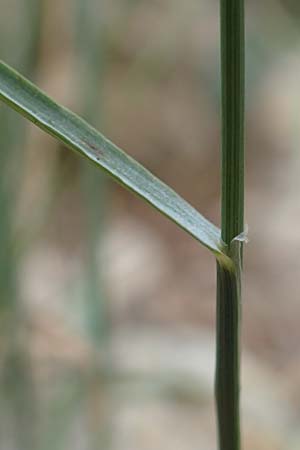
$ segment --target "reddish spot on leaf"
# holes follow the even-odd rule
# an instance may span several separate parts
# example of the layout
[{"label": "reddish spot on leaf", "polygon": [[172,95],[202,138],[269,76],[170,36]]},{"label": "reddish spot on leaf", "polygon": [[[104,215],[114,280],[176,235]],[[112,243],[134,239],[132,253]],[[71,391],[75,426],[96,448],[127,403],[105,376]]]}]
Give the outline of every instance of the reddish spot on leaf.
[{"label": "reddish spot on leaf", "polygon": [[101,149],[88,141],[84,139],[82,139],[82,142],[92,150],[95,155],[97,160],[101,158],[103,156],[103,152],[102,149]]}]

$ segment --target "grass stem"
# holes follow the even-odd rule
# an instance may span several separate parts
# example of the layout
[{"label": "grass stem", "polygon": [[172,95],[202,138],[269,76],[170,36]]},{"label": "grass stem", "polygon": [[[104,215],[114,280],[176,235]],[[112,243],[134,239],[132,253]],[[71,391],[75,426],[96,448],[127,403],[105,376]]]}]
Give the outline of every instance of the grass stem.
[{"label": "grass stem", "polygon": [[222,87],[222,213],[221,236],[227,247],[227,252],[234,262],[234,269],[230,270],[218,262],[217,267],[217,331],[216,372],[215,384],[218,426],[219,450],[240,450],[240,319],[242,242],[234,239],[244,231],[244,74],[245,70],[244,53],[244,0],[221,0],[221,65]]}]

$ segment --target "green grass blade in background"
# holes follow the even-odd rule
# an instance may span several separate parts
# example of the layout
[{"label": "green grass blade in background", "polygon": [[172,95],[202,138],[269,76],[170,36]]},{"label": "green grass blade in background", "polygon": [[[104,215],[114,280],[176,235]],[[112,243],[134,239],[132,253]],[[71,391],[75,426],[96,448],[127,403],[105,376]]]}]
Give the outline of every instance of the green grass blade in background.
[{"label": "green grass blade in background", "polygon": [[[84,299],[86,319],[86,328],[89,336],[98,351],[107,342],[109,324],[107,307],[98,260],[98,249],[103,235],[108,192],[107,179],[104,174],[86,160],[82,158],[80,167],[81,187],[83,198],[85,233],[85,261],[84,268],[85,286]],[[74,12],[73,16],[74,40],[73,46],[76,53],[74,71],[76,86],[76,100],[83,116],[94,126],[100,125],[102,121],[101,106],[101,100],[104,65],[104,46],[103,31],[101,25],[99,4],[98,0],[92,0],[88,2],[84,0],[73,0]]]},{"label": "green grass blade in background", "polygon": [[[80,161],[80,168],[81,190],[83,198],[83,212],[85,228],[83,245],[85,249],[84,266],[82,272],[84,288],[83,293],[83,313],[86,333],[94,349],[94,357],[90,361],[82,381],[84,387],[85,417],[85,426],[89,450],[99,450],[112,448],[111,444],[113,419],[112,414],[112,403],[110,393],[104,378],[103,372],[107,372],[111,363],[110,344],[110,337],[111,326],[108,303],[104,286],[103,270],[99,262],[99,251],[102,247],[105,239],[105,222],[109,204],[109,189],[107,176],[94,165],[90,164],[83,157]],[[73,0],[74,12],[73,16],[74,38],[73,46],[76,53],[74,72],[76,84],[76,100],[79,106],[80,113],[94,126],[98,127],[103,124],[101,95],[103,95],[103,88],[105,65],[105,42],[101,18],[102,6],[97,0]]]},{"label": "green grass blade in background", "polygon": [[181,227],[214,253],[218,257],[223,256],[219,229],[205,218],[190,205],[171,189],[84,121],[73,113],[57,104],[31,83],[4,63],[0,61],[0,98],[38,126],[63,142],[69,147],[91,160],[111,175],[120,183],[141,197]]},{"label": "green grass blade in background", "polygon": [[[39,426],[39,418],[38,414],[39,400],[33,373],[33,363],[30,352],[28,334],[28,308],[23,302],[23,294],[20,288],[19,281],[21,262],[19,255],[16,250],[23,242],[23,235],[16,236],[17,209],[26,159],[26,144],[27,128],[25,123],[5,108],[0,108],[0,169],[1,173],[0,188],[0,326],[1,352],[0,387],[0,448],[13,448],[25,450],[34,450],[38,448]],[[0,20],[0,54],[28,76],[34,77],[36,67],[39,41],[41,3],[37,0],[28,0],[24,2],[19,0],[10,4],[10,8],[2,8]]]}]

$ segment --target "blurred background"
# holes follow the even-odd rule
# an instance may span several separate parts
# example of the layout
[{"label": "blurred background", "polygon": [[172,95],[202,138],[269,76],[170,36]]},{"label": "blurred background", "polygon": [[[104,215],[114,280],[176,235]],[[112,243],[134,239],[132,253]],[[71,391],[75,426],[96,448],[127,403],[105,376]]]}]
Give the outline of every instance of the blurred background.
[{"label": "blurred background", "polygon": [[[105,175],[0,104],[0,450],[216,450],[214,400],[213,396],[215,323],[215,261],[206,250],[147,205],[109,180]],[[219,225],[220,195],[219,157],[220,137],[219,14],[217,0],[0,0],[0,57],[34,81],[57,100],[78,113],[170,185],[211,220]],[[300,363],[299,234],[300,112],[300,8],[297,0],[247,1],[247,96],[246,119],[247,164],[246,215],[250,241],[245,252],[242,379],[243,445],[244,450],[283,450],[300,448]]]}]

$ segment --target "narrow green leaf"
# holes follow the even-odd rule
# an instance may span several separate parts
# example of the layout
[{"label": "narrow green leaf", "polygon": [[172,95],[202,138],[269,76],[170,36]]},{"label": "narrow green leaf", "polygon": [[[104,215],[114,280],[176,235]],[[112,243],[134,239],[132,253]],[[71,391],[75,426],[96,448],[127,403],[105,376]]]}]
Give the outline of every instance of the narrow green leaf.
[{"label": "narrow green leaf", "polygon": [[0,61],[0,98],[6,103],[44,130],[64,143],[69,147],[92,161],[107,172],[121,184],[141,197],[195,238],[214,253],[218,257],[223,255],[219,229],[205,218],[170,188],[83,120],[68,110],[58,105],[34,85],[7,65]]}]

